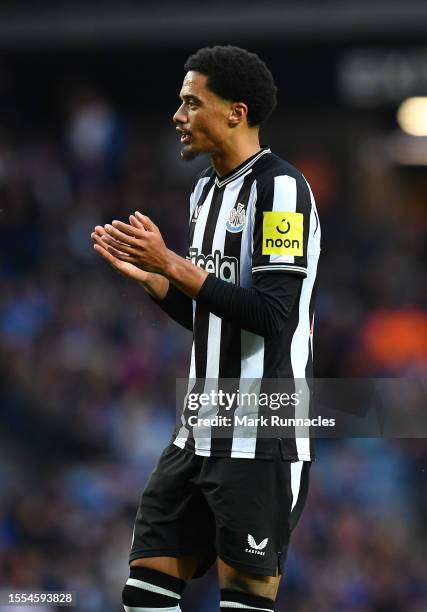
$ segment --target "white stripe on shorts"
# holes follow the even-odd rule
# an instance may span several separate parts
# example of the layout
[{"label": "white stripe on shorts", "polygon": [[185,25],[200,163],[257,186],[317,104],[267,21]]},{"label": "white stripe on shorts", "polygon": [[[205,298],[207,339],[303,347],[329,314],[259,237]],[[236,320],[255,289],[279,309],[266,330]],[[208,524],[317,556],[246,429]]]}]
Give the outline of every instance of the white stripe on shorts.
[{"label": "white stripe on shorts", "polygon": [[291,484],[292,498],[293,496],[291,510],[293,510],[298,500],[301,483],[301,478],[302,468],[305,461],[299,460],[301,461],[291,462],[290,466],[291,468]]}]

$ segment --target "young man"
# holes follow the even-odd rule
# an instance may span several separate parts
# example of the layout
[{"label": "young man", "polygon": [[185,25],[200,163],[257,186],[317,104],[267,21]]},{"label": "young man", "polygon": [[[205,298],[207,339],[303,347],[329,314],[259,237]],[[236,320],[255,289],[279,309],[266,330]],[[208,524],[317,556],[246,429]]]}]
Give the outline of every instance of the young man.
[{"label": "young man", "polygon": [[[313,196],[303,175],[259,143],[259,128],[276,106],[276,89],[271,73],[257,55],[232,46],[199,49],[185,64],[186,74],[180,94],[181,104],[173,118],[183,146],[182,157],[188,161],[200,153],[209,153],[212,165],[195,180],[190,199],[190,232],[188,257],[183,259],[166,247],[158,227],[147,217],[138,212],[130,216],[130,224],[115,221],[93,232],[94,248],[117,270],[141,283],[164,311],[193,332],[190,378],[200,392],[209,381],[236,378],[245,386],[245,381],[272,379],[298,379],[298,386],[305,386],[312,373],[312,334],[314,287],[320,247],[320,227]],[[187,581],[203,574],[217,558],[222,608],[272,611],[291,534],[305,504],[313,449],[309,437],[266,438],[256,425],[248,435],[240,435],[237,425],[231,437],[218,437],[215,426],[204,428],[190,425],[188,404],[170,445],[164,451],[143,494],[136,518],[130,561],[130,575],[122,595],[126,612],[180,611],[179,602]],[[245,407],[233,405],[236,413]]]}]

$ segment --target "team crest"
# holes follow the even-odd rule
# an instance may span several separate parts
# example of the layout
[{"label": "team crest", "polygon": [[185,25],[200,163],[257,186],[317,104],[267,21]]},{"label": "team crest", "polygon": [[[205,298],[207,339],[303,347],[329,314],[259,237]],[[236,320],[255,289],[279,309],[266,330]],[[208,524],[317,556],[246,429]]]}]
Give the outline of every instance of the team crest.
[{"label": "team crest", "polygon": [[244,205],[238,202],[237,208],[234,208],[231,210],[229,218],[226,224],[227,231],[234,233],[242,232],[246,219],[246,213]]}]

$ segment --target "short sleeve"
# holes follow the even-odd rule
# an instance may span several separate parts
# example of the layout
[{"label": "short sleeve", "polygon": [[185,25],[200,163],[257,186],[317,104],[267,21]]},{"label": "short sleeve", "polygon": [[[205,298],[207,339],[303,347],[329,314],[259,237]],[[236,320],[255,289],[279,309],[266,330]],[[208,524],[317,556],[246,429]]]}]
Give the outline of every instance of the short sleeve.
[{"label": "short sleeve", "polygon": [[197,208],[200,202],[204,200],[203,196],[204,190],[207,185],[212,179],[211,175],[206,175],[209,169],[207,169],[200,173],[197,177],[193,183],[191,190],[190,199],[189,222],[196,219],[198,215],[198,211]]},{"label": "short sleeve", "polygon": [[303,276],[307,276],[307,253],[310,219],[312,208],[309,189],[307,184],[303,177],[295,177],[287,175],[279,175],[257,183],[257,196],[253,232],[252,274],[273,271],[284,271],[298,274]]},{"label": "short sleeve", "polygon": [[189,253],[193,240],[196,222],[202,205],[205,199],[206,193],[213,179],[211,176],[205,176],[206,170],[199,175],[193,183],[190,197],[190,201],[188,235],[188,242],[186,258],[190,259]]}]

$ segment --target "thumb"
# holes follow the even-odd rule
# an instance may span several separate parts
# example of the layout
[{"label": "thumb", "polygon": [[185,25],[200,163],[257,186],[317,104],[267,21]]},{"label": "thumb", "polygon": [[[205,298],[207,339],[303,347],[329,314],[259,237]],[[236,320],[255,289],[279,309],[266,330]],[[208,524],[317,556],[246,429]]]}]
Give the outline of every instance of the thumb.
[{"label": "thumb", "polygon": [[137,212],[136,210],[135,215],[139,221],[141,221],[146,230],[150,231],[154,231],[158,229],[156,225],[153,223],[149,217],[142,214],[138,211]]}]

